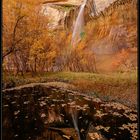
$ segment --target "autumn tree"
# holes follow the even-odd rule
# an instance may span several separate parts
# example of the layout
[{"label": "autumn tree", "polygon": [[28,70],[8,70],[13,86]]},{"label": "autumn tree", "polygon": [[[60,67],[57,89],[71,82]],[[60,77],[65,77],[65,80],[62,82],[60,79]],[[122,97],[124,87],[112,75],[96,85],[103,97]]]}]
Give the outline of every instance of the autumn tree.
[{"label": "autumn tree", "polygon": [[3,3],[3,27],[2,25],[3,31],[3,54],[2,59],[3,57],[3,63],[5,63],[5,59],[6,57],[10,57],[12,61],[10,62],[14,64],[14,65],[16,69],[16,73],[22,72],[21,73],[25,72],[29,70],[29,59],[31,46],[42,37],[48,30],[47,29],[47,18],[42,15],[44,14],[40,13],[41,9],[40,10],[41,7],[39,1],[37,2],[25,0],[19,1],[20,0],[7,1],[9,0],[4,0]]}]

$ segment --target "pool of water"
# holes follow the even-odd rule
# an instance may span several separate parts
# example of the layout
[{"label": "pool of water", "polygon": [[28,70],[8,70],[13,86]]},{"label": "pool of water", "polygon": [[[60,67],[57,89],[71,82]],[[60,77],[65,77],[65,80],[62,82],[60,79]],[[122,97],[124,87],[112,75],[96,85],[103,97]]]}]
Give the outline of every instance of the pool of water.
[{"label": "pool of water", "polygon": [[58,140],[92,140],[96,139],[102,140],[108,139],[121,140],[125,139],[126,140],[137,139],[137,112],[127,107],[120,104],[111,102],[112,103],[103,102],[99,99],[83,95],[77,92],[49,86],[49,87],[36,86],[32,87],[26,87],[19,89],[7,90],[3,91],[2,115],[3,129],[3,140]]}]

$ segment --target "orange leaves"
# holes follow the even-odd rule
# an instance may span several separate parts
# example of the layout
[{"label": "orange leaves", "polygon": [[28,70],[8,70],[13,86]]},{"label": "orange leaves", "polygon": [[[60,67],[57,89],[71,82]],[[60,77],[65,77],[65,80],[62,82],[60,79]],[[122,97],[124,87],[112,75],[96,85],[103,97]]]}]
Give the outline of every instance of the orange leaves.
[{"label": "orange leaves", "polygon": [[49,63],[53,61],[53,60],[56,56],[57,55],[55,47],[53,46],[52,45],[51,41],[54,41],[48,36],[45,37],[47,38],[40,38],[40,40],[33,42],[35,43],[31,46],[30,50],[30,54],[29,59],[30,59],[30,63],[34,63],[33,62],[35,59],[38,60],[37,64],[39,69],[40,62],[41,63]]},{"label": "orange leaves", "polygon": [[50,51],[47,56],[47,58],[51,60],[55,58],[56,56],[57,55],[55,50],[51,51]]},{"label": "orange leaves", "polygon": [[79,51],[84,49],[86,45],[87,44],[83,41],[82,40],[79,44],[78,42],[78,46],[76,47],[77,51],[78,49]]},{"label": "orange leaves", "polygon": [[128,51],[123,49],[120,54],[118,54],[119,57],[122,61],[122,59],[126,59],[129,55]]},{"label": "orange leaves", "polygon": [[115,68],[120,66],[121,64],[125,64],[126,60],[129,56],[129,54],[127,50],[122,49],[122,51],[121,52],[117,54],[116,59],[112,62],[112,66]]},{"label": "orange leaves", "polygon": [[69,34],[67,37],[66,43],[69,44],[71,43],[72,34]]}]

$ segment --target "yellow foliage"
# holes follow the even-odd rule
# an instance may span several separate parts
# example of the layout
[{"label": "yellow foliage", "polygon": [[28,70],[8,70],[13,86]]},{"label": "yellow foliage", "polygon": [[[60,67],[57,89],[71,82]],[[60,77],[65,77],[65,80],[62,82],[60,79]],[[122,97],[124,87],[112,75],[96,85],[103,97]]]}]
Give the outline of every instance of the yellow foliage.
[{"label": "yellow foliage", "polygon": [[84,65],[88,64],[87,63],[87,60],[84,58],[83,60],[82,58],[80,62]]}]

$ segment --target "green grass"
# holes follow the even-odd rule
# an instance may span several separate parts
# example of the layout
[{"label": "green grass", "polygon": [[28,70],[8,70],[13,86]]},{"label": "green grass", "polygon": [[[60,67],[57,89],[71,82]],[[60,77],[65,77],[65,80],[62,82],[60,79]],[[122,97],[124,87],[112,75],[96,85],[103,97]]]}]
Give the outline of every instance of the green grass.
[{"label": "green grass", "polygon": [[23,77],[19,75],[15,77],[14,75],[3,73],[3,84],[7,83],[14,82],[16,87],[17,86],[18,86],[31,83],[37,83],[56,82],[61,82],[68,83],[73,86],[77,88],[75,89],[83,93],[92,95],[94,94],[95,96],[100,98],[105,101],[113,100],[114,101],[120,102],[126,105],[136,107],[137,105],[137,74],[136,72],[126,73],[120,73],[100,74],[95,73],[75,72],[48,72],[46,73],[39,74],[33,77],[32,77],[30,73],[27,73],[23,79]]},{"label": "green grass", "polygon": [[127,84],[136,83],[137,81],[137,74],[135,73],[120,73],[104,74],[100,74],[88,73],[78,72],[80,73],[70,72],[61,72],[59,73],[53,73],[45,74],[45,77],[49,79],[50,78],[59,79],[68,81],[81,80],[88,80],[93,82],[104,83],[119,84],[117,83],[123,84]]},{"label": "green grass", "polygon": [[133,83],[134,84],[138,83],[137,82],[137,74],[136,72],[126,73],[120,73],[102,74],[91,73],[79,72],[46,72],[48,73],[39,74],[33,77],[29,74],[25,74],[25,77],[23,77],[19,75],[15,77],[15,76],[11,74],[11,75],[4,74],[3,77],[3,82],[7,82],[11,80],[12,80],[16,83],[17,86],[23,84],[35,82],[40,82],[55,81],[63,81],[72,82],[76,80],[87,80],[91,82],[98,83],[102,83],[114,85],[118,84],[122,85],[126,84],[129,85]]}]

